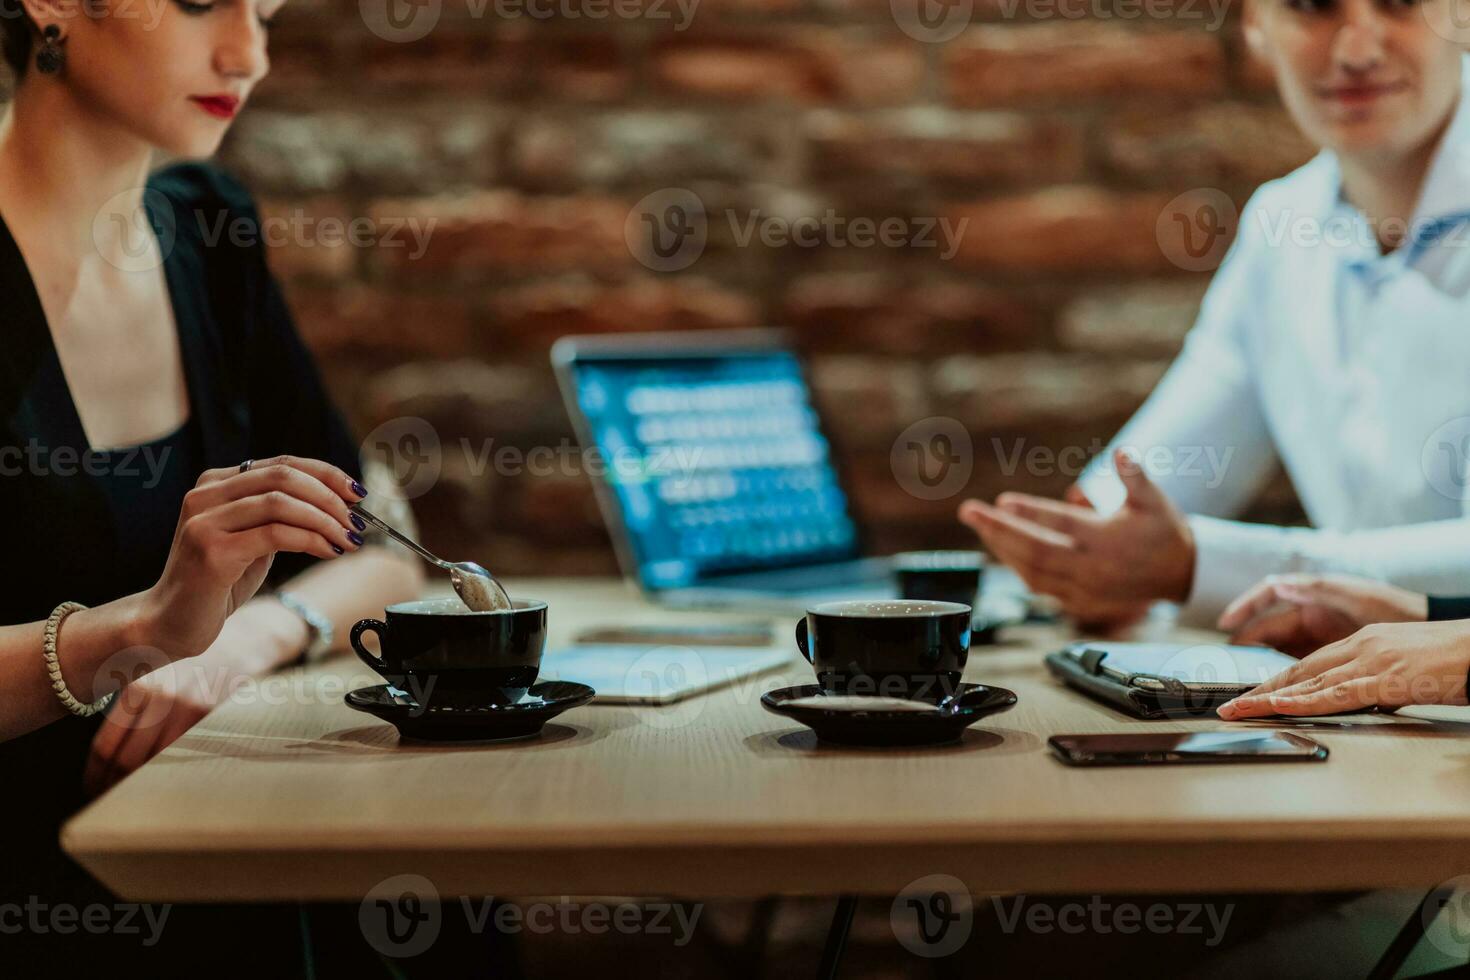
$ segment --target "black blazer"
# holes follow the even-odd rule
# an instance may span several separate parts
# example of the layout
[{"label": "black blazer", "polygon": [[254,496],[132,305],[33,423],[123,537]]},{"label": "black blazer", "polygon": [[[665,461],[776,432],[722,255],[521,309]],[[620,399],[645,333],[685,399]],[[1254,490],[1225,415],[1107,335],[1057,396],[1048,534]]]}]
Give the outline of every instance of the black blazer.
[{"label": "black blazer", "polygon": [[[238,220],[258,229],[258,211],[242,185],[216,168],[185,163],[163,170],[150,179],[144,201],[166,252],[164,267],[178,330],[191,413],[202,443],[200,470],[283,453],[324,458],[359,477],[357,447],[325,391],[311,357],[300,341],[257,236],[253,242],[214,233]],[[12,456],[0,458],[0,513],[27,516],[6,530],[12,552],[45,559],[0,596],[0,624],[43,619],[63,598],[93,604],[148,586],[152,581],[116,581],[104,560],[117,537],[94,479],[30,473],[31,466],[5,466]],[[0,446],[24,449],[32,439],[54,457],[55,447],[88,449],[33,282],[12,236],[0,219],[0,338],[5,352],[0,361]],[[281,555],[284,570],[298,570],[305,565]]]},{"label": "black blazer", "polygon": [[[190,406],[190,422],[178,436],[166,478],[145,492],[135,492],[121,514],[111,475],[90,475],[75,461],[66,473],[59,461],[91,452],[65,380],[33,280],[10,232],[0,220],[0,506],[7,573],[0,591],[0,624],[40,621],[64,599],[94,605],[148,588],[162,571],[183,495],[203,470],[284,453],[327,459],[360,479],[357,445],[328,396],[267,267],[263,237],[211,237],[219,229],[259,229],[257,209],[242,185],[210,165],[182,164],[158,172],[149,181],[144,203],[164,251],[164,270],[178,330]],[[8,789],[4,815],[7,867],[0,874],[0,901],[35,893],[51,900],[82,900],[91,880],[59,853],[58,825],[82,803],[80,776],[99,718],[68,718],[0,746],[0,766]],[[295,574],[312,559],[280,554],[272,570],[276,578]]]}]

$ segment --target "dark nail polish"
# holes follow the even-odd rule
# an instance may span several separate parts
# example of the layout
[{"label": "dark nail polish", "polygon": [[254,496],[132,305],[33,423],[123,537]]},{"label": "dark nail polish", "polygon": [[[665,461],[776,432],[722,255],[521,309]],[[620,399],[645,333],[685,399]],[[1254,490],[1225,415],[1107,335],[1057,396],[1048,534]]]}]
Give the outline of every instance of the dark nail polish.
[{"label": "dark nail polish", "polygon": [[332,543],[331,547],[334,552],[339,555],[344,554],[344,549],[337,545],[333,544]]},{"label": "dark nail polish", "polygon": [[366,523],[357,513],[350,513],[350,519],[355,528],[359,531],[364,531],[366,527]]},{"label": "dark nail polish", "polygon": [[368,492],[362,484],[354,480],[351,484],[352,491],[360,498],[365,498]]},{"label": "dark nail polish", "polygon": [[349,531],[348,534],[348,539],[356,546],[363,546],[364,540],[358,533]]}]

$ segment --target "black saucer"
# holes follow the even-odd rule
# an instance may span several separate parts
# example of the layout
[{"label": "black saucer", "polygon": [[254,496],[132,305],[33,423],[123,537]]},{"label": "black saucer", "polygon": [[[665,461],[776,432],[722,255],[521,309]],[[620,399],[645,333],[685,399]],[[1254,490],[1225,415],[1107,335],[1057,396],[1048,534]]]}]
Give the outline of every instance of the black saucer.
[{"label": "black saucer", "polygon": [[548,720],[569,709],[586,703],[594,697],[595,691],[587,685],[566,681],[545,681],[533,685],[519,702],[507,705],[468,708],[448,705],[421,707],[409,694],[385,684],[352,691],[344,698],[348,706],[392,723],[404,738],[438,741],[495,740],[525,738],[537,735]]},{"label": "black saucer", "polygon": [[939,744],[958,740],[969,726],[981,718],[1007,710],[1017,703],[1017,696],[1009,690],[982,685],[965,683],[960,685],[962,703],[952,715],[942,715],[937,707],[930,711],[884,710],[862,711],[826,708],[816,704],[792,704],[800,699],[823,696],[818,685],[803,685],[770,691],[762,696],[761,703],[766,710],[791,718],[813,729],[821,740],[838,744],[873,746],[907,746]]}]

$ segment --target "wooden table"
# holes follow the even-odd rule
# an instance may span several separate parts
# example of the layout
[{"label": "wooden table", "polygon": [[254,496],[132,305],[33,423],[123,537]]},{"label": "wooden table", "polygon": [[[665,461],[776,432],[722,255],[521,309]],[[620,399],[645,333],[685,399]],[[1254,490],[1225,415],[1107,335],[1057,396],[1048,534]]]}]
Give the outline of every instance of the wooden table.
[{"label": "wooden table", "polygon": [[[274,678],[274,683],[223,707],[71,822],[62,833],[66,849],[124,898],[147,901],[357,899],[391,874],[425,874],[443,894],[759,896],[773,894],[894,893],[933,872],[955,875],[977,892],[1308,890],[1428,886],[1470,869],[1470,727],[1460,724],[1309,731],[1332,750],[1327,764],[1118,770],[1068,770],[1049,756],[1044,740],[1053,733],[1220,729],[1223,722],[1137,722],[1060,687],[1045,674],[1039,656],[1065,639],[1055,628],[1012,629],[1005,645],[973,652],[966,678],[1012,688],[1021,698],[1015,710],[983,721],[951,748],[889,751],[825,748],[805,728],[761,709],[760,693],[812,677],[794,652],[792,668],[677,704],[653,708],[592,705],[561,715],[538,741],[487,746],[399,745],[394,729],[343,705],[344,691],[378,681],[351,657]],[[554,645],[591,623],[678,621],[692,616],[653,609],[613,581],[542,580],[512,584],[513,593],[549,599]],[[783,636],[796,617],[780,619]]]}]

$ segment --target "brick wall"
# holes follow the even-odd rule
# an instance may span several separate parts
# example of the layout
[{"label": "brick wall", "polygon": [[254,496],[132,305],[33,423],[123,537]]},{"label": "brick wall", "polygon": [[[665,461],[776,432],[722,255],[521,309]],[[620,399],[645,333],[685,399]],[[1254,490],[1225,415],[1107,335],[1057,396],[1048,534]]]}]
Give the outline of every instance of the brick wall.
[{"label": "brick wall", "polygon": [[[232,132],[223,159],[249,182],[271,215],[307,228],[324,218],[367,218],[380,237],[395,223],[438,221],[424,249],[324,245],[307,229],[271,251],[303,332],[360,433],[407,416],[426,419],[443,446],[559,446],[572,436],[546,361],[549,344],[562,333],[785,324],[806,352],[874,545],[881,550],[972,543],[952,517],[959,495],[932,501],[906,491],[889,458],[897,434],[924,418],[954,418],[975,436],[967,491],[989,495],[1008,485],[1059,494],[1069,477],[1041,466],[1004,473],[1014,447],[1093,448],[1136,408],[1178,348],[1209,275],[1181,249],[1171,212],[1222,196],[1241,204],[1255,184],[1291,170],[1310,154],[1276,102],[1268,76],[1246,56],[1235,13],[1198,0],[954,0],[929,12],[971,13],[967,27],[916,20],[913,0],[702,0],[687,20],[672,0],[542,0],[532,17],[523,2],[418,4],[433,29],[365,16],[374,0],[291,0],[272,31],[273,72]],[[510,572],[605,572],[615,568],[586,479],[572,469],[548,475],[478,472],[476,458],[454,450],[417,504],[431,546]],[[750,222],[831,215],[843,220],[900,218],[909,233],[929,222],[970,220],[953,250],[826,239],[816,247],[740,240]],[[641,260],[624,236],[637,203],[676,187],[694,193],[706,210],[707,243],[695,261],[675,272]],[[1291,517],[1289,487],[1278,483],[1257,513]]]}]

